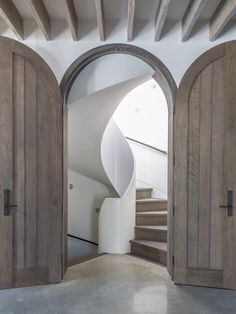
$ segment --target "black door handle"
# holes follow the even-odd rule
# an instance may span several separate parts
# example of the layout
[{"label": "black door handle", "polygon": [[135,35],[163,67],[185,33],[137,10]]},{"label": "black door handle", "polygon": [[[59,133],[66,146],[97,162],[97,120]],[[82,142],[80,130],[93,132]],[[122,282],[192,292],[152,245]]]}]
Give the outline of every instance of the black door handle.
[{"label": "black door handle", "polygon": [[222,205],[218,206],[221,208],[225,208],[229,211],[227,211],[228,216],[233,216],[233,193],[232,191],[228,191],[228,196],[227,205]]},{"label": "black door handle", "polygon": [[10,214],[10,209],[13,208],[17,207],[17,205],[10,205],[9,203],[10,195],[10,191],[9,189],[5,189],[4,192],[4,216],[9,216]]}]

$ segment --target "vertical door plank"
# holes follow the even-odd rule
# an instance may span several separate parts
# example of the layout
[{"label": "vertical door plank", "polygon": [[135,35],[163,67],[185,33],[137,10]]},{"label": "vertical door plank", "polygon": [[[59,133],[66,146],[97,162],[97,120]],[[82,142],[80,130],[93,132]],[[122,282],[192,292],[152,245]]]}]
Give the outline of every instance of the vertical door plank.
[{"label": "vertical door plank", "polygon": [[224,85],[225,79],[224,75],[225,59],[223,58],[215,61],[212,65],[212,79],[213,77],[212,86],[212,149],[211,172],[211,224],[210,231],[211,229],[210,248],[210,269],[221,270],[223,266],[222,260],[223,246],[223,213],[219,205],[224,203],[223,194],[223,166],[224,144]]},{"label": "vertical door plank", "polygon": [[42,81],[39,74],[37,77],[37,108],[38,114],[37,119],[38,131],[38,162],[37,166],[38,182],[38,191],[37,191],[39,203],[38,204],[38,236],[37,234],[38,242],[38,267],[48,267],[48,252],[50,248],[50,243],[48,242],[49,236],[49,228],[50,224],[49,215],[50,206],[49,208],[50,190],[49,178],[50,172],[49,166],[50,158],[50,152],[48,148],[48,144],[50,143],[50,115],[49,108],[47,108],[48,94]]},{"label": "vertical door plank", "polygon": [[187,149],[188,133],[188,96],[185,95],[186,90],[181,91],[183,92],[177,95],[177,103],[174,122],[174,134],[175,138],[174,143],[175,163],[174,170],[174,202],[176,210],[176,214],[174,218],[174,224],[178,226],[178,230],[176,227],[174,230],[174,235],[175,251],[179,253],[175,255],[175,264],[174,275],[175,281],[179,283],[184,282],[185,278],[185,269],[187,261],[187,246],[186,248],[187,240],[187,169],[187,163],[188,153]]},{"label": "vertical door plank", "polygon": [[13,54],[13,102],[14,110],[13,114],[14,118],[14,157],[14,202],[18,207],[14,209],[14,271],[16,272],[24,269],[25,265],[25,195],[25,126],[25,107],[24,102],[25,98],[24,89],[24,80],[25,76],[24,67],[24,60],[20,55]]},{"label": "vertical door plank", "polygon": [[227,217],[227,211],[223,208],[224,226],[223,224],[224,232],[224,250],[223,254],[224,258],[223,265],[224,263],[224,287],[236,289],[236,213],[236,163],[235,165],[236,157],[236,90],[235,86],[236,78],[236,61],[235,42],[226,43],[226,61],[225,76],[226,74],[225,83],[225,95],[226,99],[225,104],[225,136],[224,159],[224,204],[227,204],[227,191],[229,190],[233,191],[234,202],[233,217]]},{"label": "vertical door plank", "polygon": [[188,242],[188,267],[197,268],[198,264],[198,221],[199,199],[199,147],[199,137],[200,131],[199,127],[200,113],[200,100],[201,86],[200,77],[198,77],[194,83],[190,94],[189,101],[189,112],[188,117],[189,121],[188,138],[188,232],[187,236]]},{"label": "vertical door plank", "polygon": [[62,118],[61,114],[62,110],[57,104],[58,100],[53,97],[47,90],[43,81],[39,75],[37,83],[38,95],[38,132],[40,135],[38,138],[38,189],[39,207],[38,212],[39,226],[38,230],[39,246],[38,251],[39,265],[42,267],[46,265],[49,267],[49,276],[48,281],[53,282],[60,281],[62,260],[61,259],[61,247],[63,235],[61,231],[62,225],[62,177],[57,175],[60,168],[62,175],[62,128],[59,126],[62,125]]},{"label": "vertical door plank", "polygon": [[25,87],[25,163],[26,167],[25,168],[25,201],[26,199],[25,207],[26,215],[25,219],[26,229],[26,236],[25,240],[26,252],[26,268],[35,268],[37,265],[37,201],[38,203],[37,194],[37,108],[36,79],[36,73],[35,69],[32,64],[25,60],[25,79],[24,83]]},{"label": "vertical door plank", "polygon": [[212,76],[212,65],[210,65],[205,69],[203,70],[200,76],[201,80],[201,96],[200,119],[200,159],[199,192],[199,215],[198,219],[199,227],[198,254],[198,267],[209,269],[210,253],[210,219],[211,197],[211,128],[211,110]]},{"label": "vertical door plank", "polygon": [[0,70],[0,157],[0,171],[1,175],[0,186],[0,237],[1,241],[0,258],[0,288],[7,288],[12,287],[13,278],[12,268],[13,270],[12,257],[13,252],[12,241],[12,235],[13,231],[12,224],[12,215],[8,216],[4,216],[3,195],[3,189],[13,189],[12,180],[13,171],[12,166],[13,162],[12,145],[13,132],[12,131],[12,73],[11,68],[12,66],[11,53],[9,45],[4,46],[6,47],[1,47]]}]

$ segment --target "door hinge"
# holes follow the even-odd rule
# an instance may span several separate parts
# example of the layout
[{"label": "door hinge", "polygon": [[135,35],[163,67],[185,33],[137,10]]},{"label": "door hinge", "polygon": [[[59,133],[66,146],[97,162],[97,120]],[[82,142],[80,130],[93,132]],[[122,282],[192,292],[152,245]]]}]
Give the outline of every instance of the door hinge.
[{"label": "door hinge", "polygon": [[173,164],[175,167],[175,155],[173,155]]},{"label": "door hinge", "polygon": [[175,265],[175,258],[173,254],[172,259],[172,264]]},{"label": "door hinge", "polygon": [[173,206],[173,216],[175,216],[175,206]]}]

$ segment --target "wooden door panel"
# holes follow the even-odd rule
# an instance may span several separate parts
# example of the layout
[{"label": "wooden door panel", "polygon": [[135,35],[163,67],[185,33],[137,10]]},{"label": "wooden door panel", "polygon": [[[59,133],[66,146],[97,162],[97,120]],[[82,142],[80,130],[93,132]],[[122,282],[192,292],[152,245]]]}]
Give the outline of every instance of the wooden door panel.
[{"label": "wooden door panel", "polygon": [[224,44],[212,49],[201,57],[191,66],[181,83],[177,96],[176,114],[174,119],[175,129],[175,145],[174,194],[174,201],[176,210],[175,225],[175,265],[174,278],[176,283],[180,283],[227,288],[236,288],[236,273],[235,269],[236,259],[236,227],[235,212],[232,218],[227,215],[227,210],[218,207],[227,203],[227,192],[231,189],[235,196],[236,172],[234,163],[236,159],[236,112],[235,108],[236,94],[235,90],[236,74],[236,42]]},{"label": "wooden door panel", "polygon": [[[0,197],[0,235],[3,240],[0,246],[0,287],[4,288],[24,286],[57,282],[61,281],[62,269],[62,178],[63,173],[62,164],[63,151],[62,132],[62,111],[60,91],[52,72],[39,56],[26,47],[12,40],[0,38],[0,45],[8,48],[8,54],[2,53],[7,60],[0,60],[0,73],[7,81],[6,86],[0,85],[0,97],[4,97],[0,103],[0,132],[1,150],[0,167],[1,175],[0,186],[1,190]],[[10,189],[11,202],[17,204],[17,208],[12,209],[10,216],[3,216],[3,189]],[[6,271],[2,277],[1,271]]]},{"label": "wooden door panel", "polygon": [[224,277],[224,286],[227,287],[236,289],[236,238],[236,163],[236,92],[235,84],[236,80],[236,48],[235,41],[227,43],[226,48],[227,59],[226,57],[225,82],[225,107],[224,111],[225,121],[225,135],[224,139],[225,143],[224,152],[224,197],[223,204],[227,204],[227,191],[233,191],[234,201],[234,211],[232,217],[228,217],[225,209],[223,214],[224,242],[224,270],[225,268]]},{"label": "wooden door panel", "polygon": [[12,98],[11,91],[12,74],[9,70],[9,65],[11,68],[11,56],[9,47],[2,47],[0,62],[1,71],[0,72],[0,129],[0,171],[1,175],[0,186],[0,218],[0,237],[1,241],[0,258],[0,288],[7,288],[11,287],[13,274],[12,273],[13,263],[12,259],[13,249],[9,243],[12,243],[12,236],[13,228],[12,224],[13,220],[11,216],[4,217],[3,196],[3,189],[12,189],[12,161],[13,163],[12,148]]},{"label": "wooden door panel", "polygon": [[225,77],[224,73],[225,63],[225,58],[220,58],[213,63],[212,70],[212,75],[213,79],[212,84],[212,101],[211,136],[212,137],[211,142],[211,204],[210,227],[210,269],[222,270],[223,266],[223,214],[222,209],[218,207],[224,201],[223,194],[223,178],[224,134],[224,87]]}]

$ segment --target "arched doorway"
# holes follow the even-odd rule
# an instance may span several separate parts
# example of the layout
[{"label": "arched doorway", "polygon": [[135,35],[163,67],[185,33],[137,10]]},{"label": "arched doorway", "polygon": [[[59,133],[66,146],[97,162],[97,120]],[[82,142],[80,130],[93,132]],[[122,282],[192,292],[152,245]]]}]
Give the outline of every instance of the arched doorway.
[{"label": "arched doorway", "polygon": [[[103,56],[111,54],[126,54],[131,55],[140,59],[149,65],[155,71],[153,77],[161,87],[165,95],[167,101],[168,109],[168,149],[169,153],[168,164],[168,258],[167,267],[171,275],[172,273],[172,261],[173,263],[172,254],[172,226],[173,204],[173,119],[176,90],[176,84],[171,74],[167,68],[156,56],[141,48],[132,45],[122,44],[111,44],[105,45],[93,49],[87,52],[75,60],[65,73],[60,84],[64,107],[64,156],[68,155],[67,154],[67,102],[69,93],[71,89],[72,85],[75,80],[85,67],[95,60]],[[64,193],[66,194],[64,197],[64,212],[65,230],[64,234],[66,237],[67,213],[67,161],[65,157],[64,162]],[[65,240],[65,251],[66,249],[66,238]]]}]

